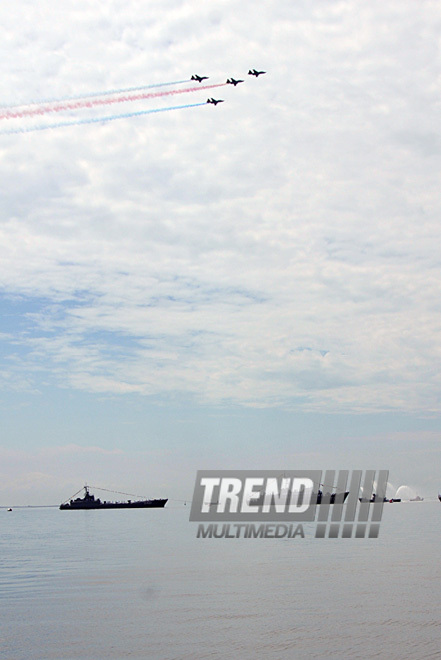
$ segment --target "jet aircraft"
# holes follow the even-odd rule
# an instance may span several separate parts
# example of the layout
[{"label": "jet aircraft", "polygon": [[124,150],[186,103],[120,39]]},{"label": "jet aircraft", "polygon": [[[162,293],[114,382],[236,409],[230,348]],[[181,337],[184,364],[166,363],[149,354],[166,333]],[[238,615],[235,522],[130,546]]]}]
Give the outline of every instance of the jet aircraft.
[{"label": "jet aircraft", "polygon": [[231,84],[235,86],[240,83],[242,83],[245,81],[241,80],[236,80],[233,78],[228,78],[226,82],[227,84]]},{"label": "jet aircraft", "polygon": [[216,105],[219,103],[224,102],[224,100],[219,99],[217,100],[213,98],[208,98],[207,101],[207,103],[211,104]]},{"label": "jet aircraft", "polygon": [[256,79],[259,75],[267,73],[264,71],[258,71],[255,69],[251,69],[248,71],[248,75],[252,75],[256,77]]},{"label": "jet aircraft", "polygon": [[200,76],[196,74],[195,74],[191,76],[191,80],[195,80],[196,81],[201,82],[206,79],[208,79],[208,77],[204,76]]}]

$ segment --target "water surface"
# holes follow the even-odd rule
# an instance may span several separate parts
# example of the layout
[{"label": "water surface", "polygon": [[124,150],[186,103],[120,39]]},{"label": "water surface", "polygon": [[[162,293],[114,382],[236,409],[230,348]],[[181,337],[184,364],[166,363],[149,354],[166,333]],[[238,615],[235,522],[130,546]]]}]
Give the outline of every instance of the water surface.
[{"label": "water surface", "polygon": [[440,530],[441,504],[437,502],[386,504],[379,539],[314,539],[311,530],[305,526],[306,539],[196,539],[197,524],[188,522],[188,507],[153,510],[62,511],[55,509],[28,509],[0,510],[0,659],[5,660],[33,660],[196,659],[263,658],[270,660],[290,659],[395,658],[441,658],[441,601]]}]

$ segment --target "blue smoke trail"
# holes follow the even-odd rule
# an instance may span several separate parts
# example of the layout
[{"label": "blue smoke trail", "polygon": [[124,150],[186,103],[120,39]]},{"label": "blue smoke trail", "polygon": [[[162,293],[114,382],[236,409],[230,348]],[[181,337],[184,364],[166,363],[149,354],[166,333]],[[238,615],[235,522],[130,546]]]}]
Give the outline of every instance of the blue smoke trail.
[{"label": "blue smoke trail", "polygon": [[200,102],[198,103],[160,108],[108,116],[66,121],[50,124],[38,125],[25,128],[20,128],[3,131],[0,131],[0,135],[7,135],[25,133],[69,126],[97,123],[103,123],[115,120],[156,113],[182,109],[207,105],[206,102]]},{"label": "blue smoke trail", "polygon": [[55,97],[36,100],[20,103],[22,104],[6,105],[0,106],[0,109],[7,108],[17,108],[48,103],[54,103],[72,100],[105,96],[115,94],[130,92],[153,88],[177,85],[191,82],[189,79],[184,80],[145,85],[133,87],[114,89],[101,92],[93,92],[82,94],[55,98]]}]

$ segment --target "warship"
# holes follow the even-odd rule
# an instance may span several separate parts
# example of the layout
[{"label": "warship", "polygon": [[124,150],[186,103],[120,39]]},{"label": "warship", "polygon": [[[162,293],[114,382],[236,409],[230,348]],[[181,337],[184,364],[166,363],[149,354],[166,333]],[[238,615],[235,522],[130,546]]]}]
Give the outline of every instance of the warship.
[{"label": "warship", "polygon": [[102,509],[153,508],[163,508],[168,500],[169,499],[163,499],[135,500],[137,501],[128,500],[123,502],[103,501],[90,493],[89,486],[85,485],[84,488],[85,493],[83,497],[79,497],[60,504],[60,510],[79,510]]}]

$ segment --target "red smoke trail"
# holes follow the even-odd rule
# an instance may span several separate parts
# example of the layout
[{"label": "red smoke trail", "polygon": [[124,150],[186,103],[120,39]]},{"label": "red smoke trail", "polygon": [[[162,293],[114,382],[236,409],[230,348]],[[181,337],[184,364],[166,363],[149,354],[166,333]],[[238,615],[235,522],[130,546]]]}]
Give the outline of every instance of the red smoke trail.
[{"label": "red smoke trail", "polygon": [[118,88],[110,90],[106,90],[99,92],[89,92],[68,96],[35,99],[17,104],[8,104],[0,107],[0,111],[9,110],[31,106],[56,103],[62,103],[74,100],[89,98],[96,98],[104,96],[114,95],[131,92],[161,87],[167,87],[191,83],[190,79],[160,83],[147,84],[134,87],[122,88]]},{"label": "red smoke trail", "polygon": [[70,110],[74,110],[82,108],[91,108],[101,105],[109,105],[113,104],[175,95],[216,88],[224,86],[226,83],[207,85],[183,89],[157,92],[141,93],[115,97],[116,98],[100,98],[89,100],[82,100],[65,103],[60,103],[50,106],[42,106],[34,108],[30,108],[19,111],[5,111],[0,113],[0,119],[10,119],[27,117]]},{"label": "red smoke trail", "polygon": [[9,130],[9,129],[0,131],[0,135],[9,135],[36,131],[40,131],[78,125],[99,123],[103,124],[115,120],[141,116],[144,115],[177,110],[202,106],[208,107],[205,101],[198,103],[177,106],[149,109],[148,110],[118,114],[101,117],[96,117],[70,120],[60,122],[53,124],[48,124],[29,126],[23,126]]}]

